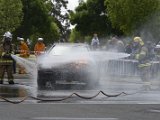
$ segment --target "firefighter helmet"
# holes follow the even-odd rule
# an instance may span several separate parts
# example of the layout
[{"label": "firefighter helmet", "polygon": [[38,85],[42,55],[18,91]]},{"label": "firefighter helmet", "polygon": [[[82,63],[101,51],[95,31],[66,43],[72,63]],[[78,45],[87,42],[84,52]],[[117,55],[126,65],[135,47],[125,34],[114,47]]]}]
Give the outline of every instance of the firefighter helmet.
[{"label": "firefighter helmet", "polygon": [[144,45],[144,43],[140,37],[134,37],[134,42],[136,42],[140,44],[140,45]]},{"label": "firefighter helmet", "polygon": [[12,38],[12,34],[8,31],[6,32],[5,32],[3,36],[7,38]]},{"label": "firefighter helmet", "polygon": [[20,38],[20,41],[24,41],[24,38]]},{"label": "firefighter helmet", "polygon": [[43,41],[43,38],[38,38],[38,41]]},{"label": "firefighter helmet", "polygon": [[17,36],[17,40],[20,41],[24,41],[24,38],[18,37]]},{"label": "firefighter helmet", "polygon": [[139,37],[134,37],[134,42],[140,42],[141,38]]}]

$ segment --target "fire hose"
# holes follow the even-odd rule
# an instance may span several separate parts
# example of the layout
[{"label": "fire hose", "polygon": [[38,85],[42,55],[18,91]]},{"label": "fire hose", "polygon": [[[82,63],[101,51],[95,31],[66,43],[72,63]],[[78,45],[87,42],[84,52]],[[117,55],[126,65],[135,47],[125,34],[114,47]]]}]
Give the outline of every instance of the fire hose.
[{"label": "fire hose", "polygon": [[66,97],[58,99],[44,99],[32,96],[26,96],[20,100],[18,101],[13,101],[1,96],[0,95],[0,99],[4,100],[4,102],[8,102],[14,104],[19,104],[30,98],[36,100],[43,102],[54,102],[63,101],[73,97],[74,95],[82,99],[93,99],[100,95],[101,94],[107,97],[117,97],[122,95],[126,96],[127,95],[131,95],[139,93],[137,92],[130,94],[123,92],[122,92],[118,94],[111,95],[104,93],[106,92],[100,91],[98,93],[90,97],[84,96],[82,96],[77,93],[73,93],[70,95]]}]

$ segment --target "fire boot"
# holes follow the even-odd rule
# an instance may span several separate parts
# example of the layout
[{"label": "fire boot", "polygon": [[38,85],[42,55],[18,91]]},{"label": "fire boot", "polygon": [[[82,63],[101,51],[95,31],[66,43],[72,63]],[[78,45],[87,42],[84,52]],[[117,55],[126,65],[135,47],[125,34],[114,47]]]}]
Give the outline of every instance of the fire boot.
[{"label": "fire boot", "polygon": [[150,91],[151,89],[151,83],[149,82],[144,82],[143,89],[145,91]]},{"label": "fire boot", "polygon": [[9,82],[9,84],[14,84],[14,82],[15,81],[11,80],[7,82]]},{"label": "fire boot", "polygon": [[3,82],[4,81],[0,80],[0,84],[3,84]]}]

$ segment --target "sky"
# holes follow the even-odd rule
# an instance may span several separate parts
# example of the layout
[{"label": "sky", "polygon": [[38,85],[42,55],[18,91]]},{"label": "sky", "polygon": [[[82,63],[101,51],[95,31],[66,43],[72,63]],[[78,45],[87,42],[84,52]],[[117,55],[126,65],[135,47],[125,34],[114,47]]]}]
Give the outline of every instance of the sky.
[{"label": "sky", "polygon": [[68,2],[68,9],[73,10],[74,10],[77,5],[78,7],[78,0],[68,0],[69,4]]}]

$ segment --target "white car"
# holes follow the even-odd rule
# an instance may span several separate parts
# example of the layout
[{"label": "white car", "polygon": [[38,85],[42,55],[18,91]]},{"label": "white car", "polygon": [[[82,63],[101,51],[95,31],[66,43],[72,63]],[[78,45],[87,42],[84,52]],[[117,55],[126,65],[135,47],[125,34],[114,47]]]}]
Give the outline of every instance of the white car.
[{"label": "white car", "polygon": [[80,86],[90,87],[97,84],[98,82],[98,71],[96,68],[96,64],[92,58],[90,56],[90,49],[88,45],[86,44],[74,43],[56,43],[58,44],[54,44],[49,51],[39,58],[38,59],[38,73],[37,80],[38,88],[41,89],[45,89],[49,86],[46,85],[50,85],[53,89],[59,89],[61,85],[62,86],[76,86],[77,90]]}]

